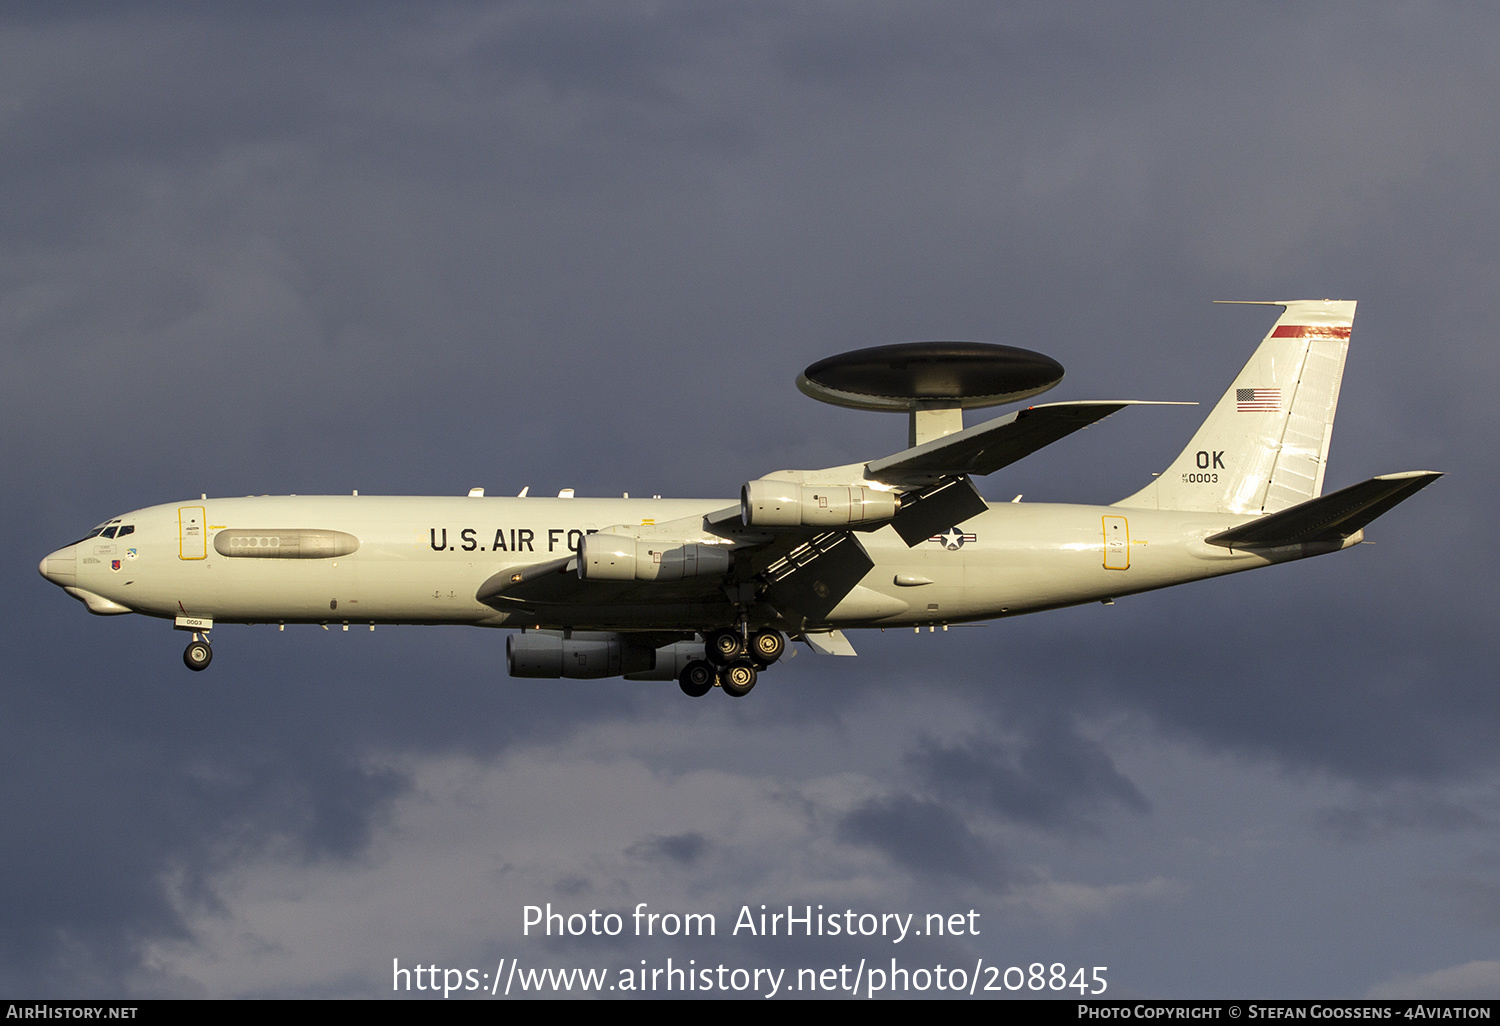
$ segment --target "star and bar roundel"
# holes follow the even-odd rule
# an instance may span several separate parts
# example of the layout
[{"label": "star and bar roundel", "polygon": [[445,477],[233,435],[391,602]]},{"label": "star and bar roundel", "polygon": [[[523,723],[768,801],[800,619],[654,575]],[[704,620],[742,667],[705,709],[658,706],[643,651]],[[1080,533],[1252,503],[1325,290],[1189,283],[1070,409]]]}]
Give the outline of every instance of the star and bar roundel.
[{"label": "star and bar roundel", "polygon": [[965,543],[977,541],[976,534],[963,532],[955,526],[940,534],[930,537],[927,541],[938,543],[950,551],[955,551],[961,548]]}]

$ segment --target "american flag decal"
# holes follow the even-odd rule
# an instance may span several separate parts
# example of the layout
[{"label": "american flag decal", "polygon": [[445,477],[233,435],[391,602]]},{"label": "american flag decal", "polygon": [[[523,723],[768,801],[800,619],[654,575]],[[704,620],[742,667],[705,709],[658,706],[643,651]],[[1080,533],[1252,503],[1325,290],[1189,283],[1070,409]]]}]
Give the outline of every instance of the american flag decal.
[{"label": "american flag decal", "polygon": [[1236,412],[1278,412],[1281,407],[1281,390],[1276,388],[1268,389],[1241,388],[1236,390]]}]

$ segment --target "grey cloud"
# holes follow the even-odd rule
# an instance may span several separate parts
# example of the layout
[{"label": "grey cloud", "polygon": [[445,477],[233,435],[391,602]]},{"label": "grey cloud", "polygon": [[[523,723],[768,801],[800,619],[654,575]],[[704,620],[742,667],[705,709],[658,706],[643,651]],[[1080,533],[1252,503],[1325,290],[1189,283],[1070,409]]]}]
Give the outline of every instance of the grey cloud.
[{"label": "grey cloud", "polygon": [[1006,875],[996,869],[1005,863],[993,855],[988,844],[974,833],[958,815],[939,803],[904,793],[865,801],[843,817],[838,829],[839,836],[844,840],[877,848],[903,867],[920,874],[935,874],[993,885],[1003,882]]},{"label": "grey cloud", "polygon": [[31,744],[6,746],[7,773],[30,784],[7,795],[0,808],[19,829],[4,843],[12,884],[0,890],[0,948],[5,951],[3,979],[11,988],[40,985],[65,991],[81,971],[108,979],[131,968],[140,936],[183,937],[182,910],[168,899],[163,880],[171,876],[186,899],[212,909],[218,898],[205,879],[223,866],[273,850],[306,865],[346,860],[361,855],[382,810],[403,789],[403,777],[387,771],[362,769],[343,758],[286,744],[272,758],[214,734],[223,745],[217,755],[171,751],[182,743],[180,727],[155,735],[129,727],[119,732],[94,728],[69,739],[37,737]]},{"label": "grey cloud", "polygon": [[1372,986],[1364,996],[1376,1000],[1406,999],[1491,1000],[1500,987],[1500,962],[1489,960],[1479,960],[1427,972],[1415,972],[1398,975]]},{"label": "grey cloud", "polygon": [[[591,730],[627,732],[669,714],[682,742],[654,756],[685,772],[733,759],[772,786],[852,773],[877,794],[816,825],[810,841],[876,851],[901,878],[1005,890],[1017,877],[989,831],[1022,824],[1038,859],[1073,859],[1080,880],[1116,882],[1116,863],[1089,859],[1070,835],[1150,833],[1175,809],[1080,724],[1116,718],[1202,753],[1363,787],[1370,798],[1323,810],[1319,834],[1365,851],[1380,838],[1439,828],[1455,842],[1489,835],[1491,813],[1462,789],[1496,771],[1489,516],[1500,496],[1493,467],[1495,137],[1480,130],[1500,94],[1490,10],[1362,4],[1234,9],[949,6],[920,13],[800,4],[708,8],[457,4],[206,9],[174,4],[7,9],[0,16],[0,170],[7,184],[0,263],[0,471],[14,573],[2,584],[5,796],[4,976],[13,992],[116,993],[149,938],[184,936],[161,877],[180,873],[192,901],[211,908],[219,875],[275,841],[302,872],[358,862],[409,782],[380,767],[407,755],[494,760]],[[848,463],[900,448],[900,421],[810,404],[790,384],[801,366],[843,348],[924,337],[988,338],[1049,351],[1069,368],[1058,398],[1214,399],[1265,325],[1254,313],[1205,301],[1309,294],[1361,299],[1328,482],[1432,465],[1454,474],[1375,525],[1371,546],[1304,564],[934,637],[855,636],[861,660],[798,659],[769,674],[748,704],[682,706],[670,687],[508,680],[498,634],[439,629],[352,634],[228,628],[209,681],[184,681],[175,634],[137,619],[95,620],[34,575],[36,558],[109,514],[185,495],[336,491],[461,494],[469,488],[726,495],[770,468]],[[995,499],[1113,501],[1165,464],[1197,423],[1195,411],[1129,411],[982,483]],[[666,865],[704,890],[726,895],[714,832],[677,821],[613,846],[644,873]],[[765,727],[763,752],[723,743],[747,723]],[[869,708],[886,711],[879,737],[848,733]],[[1393,876],[1453,876],[1388,856]],[[1155,937],[1182,936],[1182,921],[1146,920]],[[570,870],[558,886],[611,886]]]},{"label": "grey cloud", "polygon": [[1470,872],[1447,875],[1425,881],[1424,891],[1435,900],[1435,904],[1447,920],[1473,924],[1487,930],[1493,930],[1500,925],[1500,880],[1493,875],[1481,875]]},{"label": "grey cloud", "polygon": [[1115,807],[1137,814],[1149,812],[1150,804],[1134,784],[1118,771],[1106,751],[1055,716],[1026,730],[1012,741],[976,737],[957,744],[923,743],[910,754],[909,761],[937,794],[1029,826],[1045,828],[1082,829],[1097,833],[1096,816]]},{"label": "grey cloud", "polygon": [[1500,825],[1492,810],[1472,798],[1465,803],[1432,789],[1395,785],[1388,790],[1365,795],[1345,805],[1328,807],[1318,813],[1315,822],[1318,829],[1327,836],[1348,843],[1365,842],[1400,832],[1419,832],[1424,835],[1464,833],[1481,830],[1491,831]]},{"label": "grey cloud", "polygon": [[654,836],[641,841],[626,850],[626,854],[646,862],[669,862],[689,867],[698,863],[711,847],[709,839],[702,833],[694,831],[668,836]]}]

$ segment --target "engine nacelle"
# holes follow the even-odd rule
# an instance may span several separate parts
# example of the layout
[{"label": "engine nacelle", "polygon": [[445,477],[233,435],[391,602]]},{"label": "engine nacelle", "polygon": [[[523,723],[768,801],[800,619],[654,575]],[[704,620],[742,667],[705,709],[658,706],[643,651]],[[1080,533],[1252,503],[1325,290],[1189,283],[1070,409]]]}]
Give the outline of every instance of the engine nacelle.
[{"label": "engine nacelle", "polygon": [[730,564],[730,553],[728,547],[698,543],[676,543],[646,540],[624,535],[596,533],[585,536],[578,553],[578,574],[581,579],[595,581],[669,581],[710,574],[726,574]]},{"label": "engine nacelle", "polygon": [[510,676],[522,678],[560,679],[596,679],[620,676],[633,680],[675,680],[689,661],[704,656],[703,642],[682,642],[657,648],[618,633],[573,631],[569,637],[558,631],[527,631],[507,638],[507,663]]},{"label": "engine nacelle", "polygon": [[900,508],[900,498],[895,493],[862,486],[808,486],[772,479],[758,479],[746,483],[742,490],[741,512],[744,525],[748,527],[837,527],[881,522],[892,518]]},{"label": "engine nacelle", "polygon": [[555,679],[559,678],[594,679],[616,676],[623,674],[623,641],[618,634],[598,632],[573,632],[570,638],[560,632],[534,631],[511,635],[507,641],[507,661],[509,674],[514,677]]},{"label": "engine nacelle", "polygon": [[696,659],[701,660],[705,655],[704,643],[700,640],[681,642],[657,648],[654,653],[654,665],[651,669],[626,673],[625,678],[633,681],[654,680],[658,681],[677,680],[688,662]]}]

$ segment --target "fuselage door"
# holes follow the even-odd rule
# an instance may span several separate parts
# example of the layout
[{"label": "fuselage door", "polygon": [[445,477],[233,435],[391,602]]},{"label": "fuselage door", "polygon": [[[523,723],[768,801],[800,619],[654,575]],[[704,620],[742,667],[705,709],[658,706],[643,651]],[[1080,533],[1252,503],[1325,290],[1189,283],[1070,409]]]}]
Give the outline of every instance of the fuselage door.
[{"label": "fuselage door", "polygon": [[1130,560],[1128,522],[1124,516],[1102,516],[1104,541],[1104,554],[1103,565],[1105,569],[1120,570],[1128,570]]},{"label": "fuselage door", "polygon": [[184,560],[198,560],[205,559],[207,546],[205,508],[201,506],[179,506],[179,557]]}]

